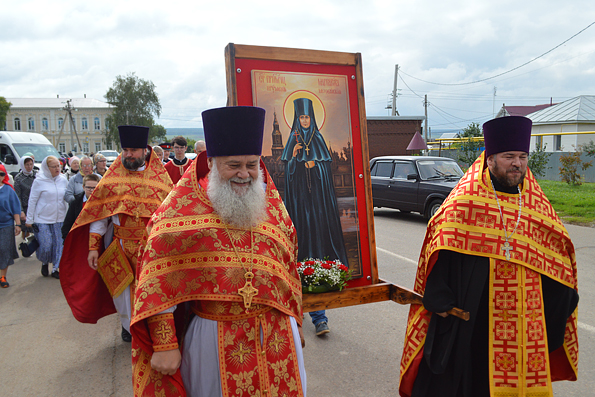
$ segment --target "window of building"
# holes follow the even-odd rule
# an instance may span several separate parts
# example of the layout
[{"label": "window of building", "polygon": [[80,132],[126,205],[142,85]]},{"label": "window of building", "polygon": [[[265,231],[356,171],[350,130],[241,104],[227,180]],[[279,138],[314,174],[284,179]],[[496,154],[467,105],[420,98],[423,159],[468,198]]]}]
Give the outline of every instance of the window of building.
[{"label": "window of building", "polygon": [[86,155],[87,154],[90,152],[89,149],[89,144],[90,143],[86,142],[84,143],[83,144],[83,151]]},{"label": "window of building", "polygon": [[63,118],[59,117],[61,118],[58,118],[58,129],[62,129],[63,122]]},{"label": "window of building", "polygon": [[101,128],[100,123],[100,119],[97,117],[95,117],[94,120],[94,130],[99,131]]},{"label": "window of building", "polygon": [[97,152],[101,151],[101,143],[99,142],[95,142],[95,152]]},{"label": "window of building", "polygon": [[15,118],[14,121],[14,130],[16,131],[20,131],[21,129],[21,125],[20,118]]},{"label": "window of building", "polygon": [[28,129],[29,131],[33,131],[35,130],[35,126],[34,119],[31,117],[29,117],[28,120]]},{"label": "window of building", "polygon": [[66,147],[65,143],[61,142],[60,144],[59,142],[59,150],[61,153],[65,153],[66,151]]},{"label": "window of building", "polygon": [[83,117],[81,121],[82,130],[88,130],[88,122],[86,117]]},{"label": "window of building", "polygon": [[560,151],[562,150],[561,139],[561,135],[554,135],[554,150],[556,151]]},{"label": "window of building", "polygon": [[43,131],[47,131],[49,130],[49,126],[48,119],[44,117],[43,119],[42,117],[42,129]]}]

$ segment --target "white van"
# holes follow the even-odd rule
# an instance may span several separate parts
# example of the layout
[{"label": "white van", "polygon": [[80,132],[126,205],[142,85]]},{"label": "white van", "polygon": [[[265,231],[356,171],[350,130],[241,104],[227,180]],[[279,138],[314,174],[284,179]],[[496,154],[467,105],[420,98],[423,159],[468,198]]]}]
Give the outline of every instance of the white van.
[{"label": "white van", "polygon": [[41,170],[41,161],[47,156],[52,155],[58,158],[61,157],[59,153],[56,149],[46,137],[39,133],[12,131],[0,131],[0,158],[6,168],[8,173],[14,176],[20,171],[19,160],[23,155],[33,154],[36,166]]}]

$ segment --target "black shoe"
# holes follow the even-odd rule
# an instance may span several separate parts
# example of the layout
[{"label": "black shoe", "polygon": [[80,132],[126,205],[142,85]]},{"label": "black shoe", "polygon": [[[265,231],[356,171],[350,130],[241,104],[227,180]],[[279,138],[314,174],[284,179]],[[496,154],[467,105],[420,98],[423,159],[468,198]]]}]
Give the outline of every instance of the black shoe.
[{"label": "black shoe", "polygon": [[52,272],[51,276],[56,279],[60,279],[59,272],[60,271],[56,270]]},{"label": "black shoe", "polygon": [[124,342],[129,342],[129,344],[132,340],[132,337],[130,333],[123,327],[122,328],[121,337]]},{"label": "black shoe", "polygon": [[42,276],[47,277],[49,274],[48,269],[48,265],[49,264],[45,263],[43,265],[42,263],[41,272]]},{"label": "black shoe", "polygon": [[326,334],[330,332],[327,322],[321,322],[315,326],[315,331],[317,336],[320,336]]}]

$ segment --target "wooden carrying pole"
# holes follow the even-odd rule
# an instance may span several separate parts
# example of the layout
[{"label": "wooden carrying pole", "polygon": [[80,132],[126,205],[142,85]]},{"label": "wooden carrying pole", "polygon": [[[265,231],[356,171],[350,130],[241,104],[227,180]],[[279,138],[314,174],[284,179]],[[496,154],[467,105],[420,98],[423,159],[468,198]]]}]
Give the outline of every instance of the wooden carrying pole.
[{"label": "wooden carrying pole", "polygon": [[[361,250],[368,250],[370,260],[369,279],[369,285],[350,287],[341,291],[329,292],[317,294],[303,294],[303,311],[308,312],[391,300],[400,304],[422,304],[422,296],[406,288],[379,279],[376,252],[374,228],[374,218],[368,148],[361,54],[298,49],[240,45],[230,43],[225,48],[226,81],[227,89],[227,106],[250,106],[255,105],[248,100],[239,101],[237,76],[240,72],[244,74],[250,72],[237,66],[236,60],[252,60],[282,62],[298,64],[334,65],[353,67],[355,71],[352,77],[356,82],[358,113],[358,120],[353,122],[359,126],[359,137],[354,134],[353,139],[358,139],[361,145],[361,159],[363,166],[359,179],[364,181],[364,199],[366,204],[367,230],[359,233],[365,233],[362,239],[368,242],[367,246],[362,243]],[[469,313],[456,308],[449,311],[449,313],[465,320],[469,319]]]}]

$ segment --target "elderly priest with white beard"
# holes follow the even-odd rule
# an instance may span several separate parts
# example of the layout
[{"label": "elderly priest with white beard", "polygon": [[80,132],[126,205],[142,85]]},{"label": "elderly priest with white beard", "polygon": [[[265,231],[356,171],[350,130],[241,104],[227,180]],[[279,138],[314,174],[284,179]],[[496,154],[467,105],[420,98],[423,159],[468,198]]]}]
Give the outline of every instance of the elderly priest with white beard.
[{"label": "elderly priest with white beard", "polygon": [[265,115],[263,108],[241,106],[206,110],[202,115],[207,150],[200,155],[154,215],[148,226],[151,230],[139,272],[131,329],[133,336],[133,379],[135,395],[244,396],[306,396],[306,381],[301,342],[302,304],[300,279],[296,269],[297,248],[296,231],[273,182],[260,159]]}]

